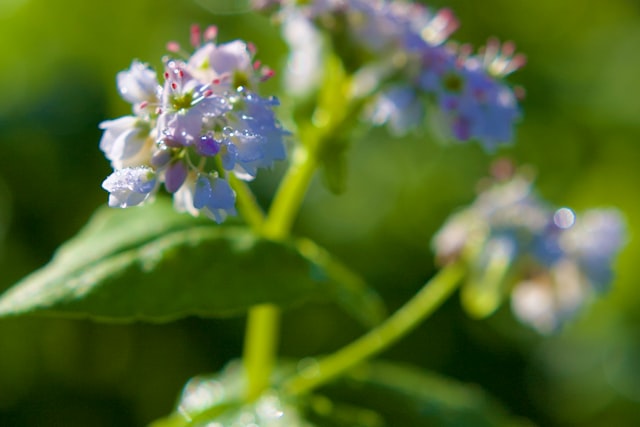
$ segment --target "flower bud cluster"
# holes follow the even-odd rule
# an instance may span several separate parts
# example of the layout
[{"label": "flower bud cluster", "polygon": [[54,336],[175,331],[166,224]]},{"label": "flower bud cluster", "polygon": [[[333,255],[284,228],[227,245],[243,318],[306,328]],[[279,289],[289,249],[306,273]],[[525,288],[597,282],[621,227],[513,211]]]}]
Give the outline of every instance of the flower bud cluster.
[{"label": "flower bud cluster", "polygon": [[[99,145],[115,170],[101,185],[109,192],[109,205],[113,207],[126,207],[138,205],[153,197],[162,183],[169,193],[173,194],[176,209],[196,215],[203,214],[217,222],[223,221],[226,216],[235,214],[235,194],[226,177],[230,173],[243,180],[254,179],[259,168],[270,167],[274,161],[285,159],[284,138],[287,134],[276,120],[273,109],[279,102],[274,98],[262,98],[254,92],[260,82],[271,76],[272,72],[254,59],[254,47],[238,40],[223,44],[215,44],[216,28],[211,27],[205,31],[203,44],[198,27],[192,27],[192,44],[198,49],[186,59],[164,58],[163,84],[158,82],[156,73],[145,64],[134,60],[129,69],[118,74],[117,85],[121,96],[132,105],[134,114],[101,123],[99,127],[105,131]],[[176,43],[169,43],[168,50],[178,53],[182,51]]]},{"label": "flower bud cluster", "polygon": [[[513,89],[502,81],[503,77],[524,65],[524,56],[516,53],[512,43],[501,44],[493,39],[475,54],[467,47],[446,43],[449,37],[458,27],[458,21],[450,10],[444,9],[434,12],[423,5],[396,0],[316,0],[308,1],[283,0],[262,2],[258,5],[267,8],[279,5],[281,18],[285,25],[285,37],[289,42],[292,51],[290,65],[293,70],[291,81],[295,88],[302,87],[305,79],[312,80],[308,85],[319,84],[320,54],[311,53],[320,49],[319,36],[312,31],[328,30],[334,40],[334,45],[345,62],[360,70],[363,86],[372,85],[378,97],[370,119],[377,124],[387,123],[393,133],[402,134],[422,124],[426,115],[431,115],[447,136],[459,141],[477,140],[490,152],[499,144],[512,142],[514,124],[520,115],[516,94]],[[304,41],[290,32],[292,27],[303,36]],[[309,65],[315,57],[318,63]],[[379,88],[379,82],[387,82]]]},{"label": "flower bud cluster", "polygon": [[510,292],[512,309],[520,320],[543,333],[549,333],[557,330],[578,311],[591,296],[605,291],[612,278],[612,264],[624,241],[624,223],[619,213],[612,209],[592,209],[578,217],[570,208],[554,209],[533,193],[531,182],[522,176],[516,176],[506,181],[495,183],[480,194],[473,204],[452,216],[434,238],[433,244],[437,257],[444,262],[463,257],[470,267],[469,279],[463,290],[463,296],[473,294],[477,299],[492,293],[497,302]]}]

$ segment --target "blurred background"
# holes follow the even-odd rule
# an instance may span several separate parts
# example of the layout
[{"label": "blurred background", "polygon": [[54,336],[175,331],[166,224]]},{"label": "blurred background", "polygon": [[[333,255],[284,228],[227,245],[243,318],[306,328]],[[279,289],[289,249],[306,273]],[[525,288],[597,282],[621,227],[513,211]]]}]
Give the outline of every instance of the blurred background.
[{"label": "blurred background", "polygon": [[[629,223],[629,242],[619,258],[612,289],[559,334],[542,338],[515,321],[507,306],[486,321],[468,320],[454,297],[434,317],[382,356],[449,375],[463,382],[479,384],[507,405],[511,412],[546,426],[570,425],[587,427],[640,425],[640,298],[637,230],[640,226],[640,166],[640,2],[629,0],[506,1],[433,0],[429,5],[452,8],[462,24],[452,38],[478,46],[492,35],[515,42],[528,57],[528,65],[509,79],[527,88],[523,120],[518,129],[516,144],[489,157],[477,144],[442,146],[422,136],[393,140],[381,129],[369,131],[352,148],[347,192],[338,196],[330,194],[319,179],[313,185],[296,225],[296,233],[311,236],[359,272],[382,294],[391,310],[401,305],[435,272],[429,240],[451,211],[472,201],[477,181],[487,175],[492,159],[501,155],[536,168],[538,192],[558,206],[570,206],[579,212],[590,207],[620,207]],[[241,38],[257,43],[260,59],[280,71],[287,52],[277,29],[266,18],[242,12],[244,2],[229,0],[116,0],[97,2],[78,0],[0,0],[0,291],[48,261],[56,247],[75,233],[108,196],[99,186],[111,169],[98,148],[100,121],[129,113],[128,105],[118,97],[114,76],[137,58],[159,68],[166,42],[174,39],[188,46],[188,28],[193,23],[219,25],[221,41]],[[184,381],[197,373],[214,372],[241,354],[244,319],[189,319],[166,325],[116,325],[43,318],[0,319],[0,426],[139,426],[170,412]],[[332,305],[318,303],[295,307],[285,314],[281,352],[289,358],[331,352],[364,331],[354,320]],[[283,167],[261,175],[254,187],[262,202],[268,201]],[[265,94],[278,93],[278,78],[267,85]]]}]

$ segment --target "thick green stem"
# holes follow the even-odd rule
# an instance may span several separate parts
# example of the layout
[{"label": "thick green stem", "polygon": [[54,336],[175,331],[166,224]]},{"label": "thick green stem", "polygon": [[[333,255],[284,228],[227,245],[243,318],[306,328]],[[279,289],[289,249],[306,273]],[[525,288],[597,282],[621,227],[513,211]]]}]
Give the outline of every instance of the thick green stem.
[{"label": "thick green stem", "polygon": [[[247,381],[246,399],[251,401],[257,398],[270,384],[270,376],[275,364],[279,330],[279,311],[276,306],[265,304],[252,307],[249,312],[247,322],[243,360]],[[253,194],[245,183],[230,174],[230,182],[236,193],[240,211],[249,226],[257,232],[261,232],[265,217]]]},{"label": "thick green stem", "polygon": [[299,371],[294,377],[285,382],[283,386],[285,391],[291,394],[298,395],[306,393],[330,381],[351,368],[375,355],[393,344],[412,330],[439,307],[456,288],[467,270],[461,262],[447,266],[435,276],[410,300],[383,323],[360,338],[334,353],[321,359],[317,363],[313,363]]},{"label": "thick green stem", "polygon": [[251,401],[259,397],[262,392],[270,386],[270,378],[274,367],[279,339],[279,322],[280,312],[277,306],[269,304],[253,306],[249,313],[246,330],[243,362],[248,384],[246,394],[247,400]]},{"label": "thick green stem", "polygon": [[[362,106],[359,102],[355,108],[350,102],[344,103],[344,97],[340,96],[340,105],[344,105],[344,110],[333,109],[333,99],[325,93],[327,99],[321,98],[316,109],[316,115],[325,117],[324,125],[320,127],[314,125],[298,135],[302,139],[293,154],[291,163],[274,198],[266,219],[257,219],[255,199],[243,204],[254,206],[248,212],[250,216],[247,221],[254,224],[261,224],[260,233],[265,238],[278,241],[287,239],[311,181],[320,161],[319,157],[324,145],[331,140],[354,111]],[[279,309],[272,305],[261,305],[250,309],[245,342],[244,361],[248,384],[247,398],[251,400],[256,398],[270,385],[269,381],[275,360],[278,343]],[[328,87],[339,90],[343,96],[347,87],[344,73],[340,67],[340,73],[329,73],[341,77],[344,81]],[[243,187],[237,185],[238,197],[241,201]],[[334,95],[333,90],[328,93]]]},{"label": "thick green stem", "polygon": [[[254,400],[266,389],[270,386],[270,379],[275,363],[279,338],[279,326],[280,312],[277,306],[267,304],[254,306],[249,312],[245,340],[245,350],[243,358],[247,381],[247,400]],[[277,193],[268,216],[264,221],[260,220],[261,228],[260,233],[268,239],[281,240],[288,238],[295,216],[298,211],[317,165],[316,160],[313,156],[309,156],[305,148],[299,147]],[[255,212],[253,222],[257,224]]]},{"label": "thick green stem", "polygon": [[305,146],[299,145],[293,154],[292,162],[272,203],[268,217],[263,226],[262,235],[270,239],[277,240],[282,240],[289,236],[293,223],[301,205],[313,175],[318,165],[318,160],[312,151],[311,153]]}]

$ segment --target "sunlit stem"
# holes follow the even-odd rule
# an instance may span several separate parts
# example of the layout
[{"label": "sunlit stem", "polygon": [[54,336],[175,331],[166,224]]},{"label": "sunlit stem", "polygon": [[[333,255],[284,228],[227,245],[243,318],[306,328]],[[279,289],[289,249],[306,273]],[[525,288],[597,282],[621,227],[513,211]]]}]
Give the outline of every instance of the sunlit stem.
[{"label": "sunlit stem", "polygon": [[[254,400],[270,386],[270,378],[276,361],[276,357],[279,340],[279,326],[280,312],[278,306],[267,304],[251,307],[248,316],[244,355],[243,359],[247,382],[247,400]],[[252,222],[262,224],[260,235],[273,240],[284,240],[288,237],[295,218],[299,210],[317,165],[317,159],[300,146],[294,154],[292,162],[278,190],[266,219],[257,221],[257,213],[251,213],[255,218],[247,220]]]},{"label": "sunlit stem", "polygon": [[[270,386],[270,377],[274,367],[279,339],[279,309],[275,306],[268,304],[253,306],[249,312],[246,329],[243,360],[247,381],[246,400],[252,401],[259,397],[262,392]],[[246,183],[230,174],[229,180],[236,193],[239,210],[247,223],[257,234],[261,232],[265,217],[253,194]]]},{"label": "sunlit stem", "polygon": [[265,390],[270,386],[270,379],[276,360],[277,348],[279,341],[279,324],[280,312],[277,306],[269,304],[253,306],[249,312],[246,330],[243,362],[247,381],[246,397],[248,401],[253,401]]},{"label": "sunlit stem", "polygon": [[[319,157],[325,143],[331,141],[344,122],[358,112],[363,104],[347,102],[342,98],[344,110],[324,106],[322,96],[316,110],[317,115],[325,118],[322,126],[314,125],[298,135],[301,140],[292,155],[292,161],[279,186],[267,216],[262,224],[260,234],[266,238],[278,241],[286,240],[290,235],[292,227],[314,174],[320,163]],[[247,381],[247,398],[252,401],[270,386],[270,379],[276,359],[279,330],[279,309],[272,305],[260,305],[251,309],[249,313],[245,343],[244,363]]]},{"label": "sunlit stem", "polygon": [[452,294],[465,274],[466,269],[462,261],[445,267],[435,276],[410,300],[383,323],[360,338],[337,351],[302,369],[293,377],[284,383],[283,387],[285,392],[295,395],[307,393],[339,376],[360,363],[369,359],[389,347],[411,331],[431,314]]},{"label": "sunlit stem", "polygon": [[[270,377],[274,367],[279,339],[279,322],[280,314],[278,306],[266,304],[253,307],[249,312],[245,342],[244,363],[247,381],[247,399],[252,400],[256,398],[266,389],[270,386]],[[264,237],[275,240],[285,240],[289,235],[293,222],[302,202],[307,189],[316,167],[316,162],[312,157],[307,155],[305,149],[299,148],[288,171],[285,176],[262,228],[261,233]]]},{"label": "sunlit stem", "polygon": [[275,240],[281,240],[288,237],[296,216],[299,210],[318,163],[316,156],[305,147],[300,145],[296,149],[293,155],[292,163],[284,177],[281,185],[272,203],[267,219],[263,225],[262,234],[266,237]]},{"label": "sunlit stem", "polygon": [[256,200],[254,195],[251,191],[246,182],[239,179],[232,174],[229,174],[229,182],[236,194],[238,208],[241,215],[250,227],[256,232],[260,232],[265,219],[264,213]]},{"label": "sunlit stem", "polygon": [[[274,367],[279,339],[279,310],[276,306],[268,304],[253,306],[249,311],[246,328],[243,361],[247,381],[246,400],[252,401],[259,397],[262,392],[270,386],[270,377]],[[229,179],[231,185],[236,193],[238,207],[242,216],[250,227],[257,233],[261,233],[265,217],[253,194],[245,182],[230,174]]]}]

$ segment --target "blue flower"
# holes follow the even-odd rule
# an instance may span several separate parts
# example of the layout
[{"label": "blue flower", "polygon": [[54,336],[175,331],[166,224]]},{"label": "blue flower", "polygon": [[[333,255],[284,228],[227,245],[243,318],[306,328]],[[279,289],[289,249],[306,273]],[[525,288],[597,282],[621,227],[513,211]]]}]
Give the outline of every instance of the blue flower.
[{"label": "blue flower", "polygon": [[625,239],[624,221],[616,210],[592,210],[578,216],[569,208],[551,209],[549,205],[533,193],[530,181],[517,176],[505,182],[496,183],[481,193],[472,205],[452,216],[434,238],[433,244],[437,257],[443,262],[462,257],[469,264],[470,274],[461,294],[465,307],[471,314],[479,316],[489,315],[498,307],[504,298],[510,294],[512,310],[518,319],[542,333],[554,332],[575,316],[591,297],[605,290],[612,278],[612,264]]},{"label": "blue flower", "polygon": [[209,218],[219,223],[223,221],[227,216],[236,214],[235,205],[235,193],[231,188],[227,181],[213,174],[198,174],[193,172],[188,175],[184,184],[174,195],[174,205],[176,209],[181,212],[188,212],[195,216],[203,214]]},{"label": "blue flower", "polygon": [[626,228],[623,218],[616,209],[593,209],[586,212],[575,220],[575,224],[566,228],[560,239],[560,243],[568,258],[574,260],[594,289],[601,291],[605,290],[613,275],[612,270],[612,264],[618,252],[625,242]]},{"label": "blue flower", "polygon": [[104,121],[98,126],[105,131],[100,142],[100,148],[111,162],[112,168],[117,169],[138,165],[148,162],[152,154],[153,143],[153,139],[150,134],[151,130],[147,122],[135,116],[125,116],[114,120]]},{"label": "blue flower", "polygon": [[376,124],[388,123],[391,133],[398,135],[404,134],[420,125],[425,115],[424,106],[419,100],[417,92],[412,88],[408,86],[396,86],[390,88],[379,96],[376,102],[375,108],[372,116],[372,121]]},{"label": "blue flower", "polygon": [[130,103],[134,106],[134,111],[138,114],[142,112],[147,106],[157,103],[160,87],[157,81],[156,73],[146,65],[134,59],[129,70],[124,71],[117,73],[117,84],[119,92],[123,99]]},{"label": "blue flower", "polygon": [[[291,63],[295,64],[305,51],[306,58],[317,62],[322,54],[312,53],[322,47],[309,36],[315,28],[324,29],[331,35],[338,34],[333,42],[340,46],[347,43],[350,47],[348,57],[342,58],[351,67],[356,64],[360,72],[356,74],[356,86],[374,86],[363,92],[372,96],[375,105],[371,119],[374,124],[387,124],[394,134],[406,133],[425,121],[426,114],[434,117],[428,123],[440,122],[436,125],[447,138],[463,142],[473,140],[480,142],[486,150],[492,152],[498,145],[510,143],[514,136],[514,126],[520,116],[516,93],[501,79],[524,64],[524,56],[516,53],[512,43],[501,44],[491,38],[486,46],[473,56],[467,46],[457,48],[446,42],[458,26],[458,21],[448,8],[435,11],[416,3],[388,0],[314,0],[302,2],[279,1],[286,37],[291,47]],[[316,64],[309,67],[309,81],[305,83],[301,74],[294,81],[294,89],[312,87],[320,81],[318,74],[322,67]],[[303,29],[308,46],[303,45],[301,40],[287,33],[292,25]],[[371,79],[365,71],[374,70],[375,77]],[[364,77],[376,83],[364,82],[358,77]],[[340,23],[344,24],[344,31],[335,31],[335,27],[342,28]]]},{"label": "blue flower", "polygon": [[[192,32],[192,38],[196,51],[188,60],[164,59],[164,85],[158,85],[154,72],[144,64],[134,61],[129,69],[118,74],[117,81],[119,90],[124,99],[133,104],[135,115],[104,122],[100,125],[104,132],[100,146],[116,171],[104,181],[103,187],[110,192],[110,206],[125,207],[136,205],[148,199],[162,183],[168,192],[173,194],[176,209],[196,215],[203,214],[220,223],[226,216],[235,214],[235,196],[225,177],[229,172],[241,179],[250,180],[255,178],[260,168],[272,166],[273,162],[285,158],[284,137],[289,134],[282,129],[272,110],[279,104],[275,98],[262,98],[251,90],[271,75],[271,71],[253,60],[254,50],[250,45],[238,40],[224,44],[213,43],[217,32],[213,26],[205,31],[205,43],[200,45],[200,31]],[[175,52],[181,49],[174,43],[169,43],[169,49]]]},{"label": "blue flower", "polygon": [[103,182],[102,187],[110,193],[109,198],[109,206],[124,208],[138,205],[146,201],[151,195],[155,193],[157,186],[156,174],[151,168],[145,167],[136,167],[116,170]]}]

